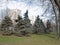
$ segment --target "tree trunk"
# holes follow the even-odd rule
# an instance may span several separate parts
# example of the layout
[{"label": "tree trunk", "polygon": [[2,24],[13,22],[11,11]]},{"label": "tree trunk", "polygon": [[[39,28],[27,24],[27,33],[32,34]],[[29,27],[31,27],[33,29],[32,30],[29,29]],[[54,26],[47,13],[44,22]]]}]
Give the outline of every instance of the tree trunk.
[{"label": "tree trunk", "polygon": [[58,8],[59,13],[58,18],[58,39],[60,36],[60,0],[54,0],[54,1]]},{"label": "tree trunk", "polygon": [[50,1],[52,5],[53,10],[55,14],[55,16],[56,28],[57,36],[58,34],[58,19],[55,8],[54,2],[55,1],[51,0]]},{"label": "tree trunk", "polygon": [[58,35],[59,33],[58,37],[60,37],[60,9],[59,7],[59,11],[58,22]]},{"label": "tree trunk", "polygon": [[[56,27],[58,28],[56,28],[58,36],[59,39],[60,35],[60,0],[50,0],[52,4],[55,15],[56,19]],[[55,10],[54,2],[55,4],[58,8],[59,16],[58,14],[58,18]],[[52,1],[53,1],[53,2],[52,3]]]}]

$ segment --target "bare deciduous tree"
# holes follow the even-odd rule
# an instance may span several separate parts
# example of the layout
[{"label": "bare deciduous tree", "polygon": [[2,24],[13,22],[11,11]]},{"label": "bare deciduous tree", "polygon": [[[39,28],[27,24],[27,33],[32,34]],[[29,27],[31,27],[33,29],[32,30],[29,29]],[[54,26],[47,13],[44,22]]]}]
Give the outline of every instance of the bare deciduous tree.
[{"label": "bare deciduous tree", "polygon": [[[57,28],[58,32],[57,30],[58,37],[59,39],[60,35],[60,2],[59,4],[60,0],[50,0],[52,4],[55,15],[56,19]],[[58,13],[58,18],[55,10],[55,8],[54,3],[56,6],[57,6],[59,14]]]}]

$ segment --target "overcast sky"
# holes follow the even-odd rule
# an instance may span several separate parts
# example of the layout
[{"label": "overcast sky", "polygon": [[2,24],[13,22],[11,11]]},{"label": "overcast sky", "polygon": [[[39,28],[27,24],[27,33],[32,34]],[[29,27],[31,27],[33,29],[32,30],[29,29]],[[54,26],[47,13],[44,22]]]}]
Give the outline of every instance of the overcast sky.
[{"label": "overcast sky", "polygon": [[[37,16],[38,15],[39,15],[41,19],[46,20],[52,17],[49,15],[49,12],[47,16],[41,16],[45,10],[45,9],[41,7],[43,6],[39,6],[43,4],[40,2],[38,1],[40,0],[9,0],[7,4],[6,0],[0,0],[0,14],[1,14],[1,10],[4,9],[6,9],[6,5],[9,9],[20,9],[21,10],[21,14],[23,17],[23,15],[26,11],[27,9],[29,12],[29,14],[28,14],[31,21],[33,23]],[[1,19],[1,15],[0,16]],[[47,4],[46,3],[46,5],[47,5]],[[46,7],[45,6],[45,8],[46,8]]]}]

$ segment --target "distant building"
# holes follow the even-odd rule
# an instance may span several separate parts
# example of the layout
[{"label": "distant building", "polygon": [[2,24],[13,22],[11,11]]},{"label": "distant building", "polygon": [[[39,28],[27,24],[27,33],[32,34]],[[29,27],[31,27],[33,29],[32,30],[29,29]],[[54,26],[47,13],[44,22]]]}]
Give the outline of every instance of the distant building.
[{"label": "distant building", "polygon": [[8,14],[10,15],[8,16],[12,18],[11,19],[13,22],[14,24],[17,19],[18,19],[18,15],[22,14],[21,13],[21,10],[17,9],[13,9],[11,10],[10,10]]}]

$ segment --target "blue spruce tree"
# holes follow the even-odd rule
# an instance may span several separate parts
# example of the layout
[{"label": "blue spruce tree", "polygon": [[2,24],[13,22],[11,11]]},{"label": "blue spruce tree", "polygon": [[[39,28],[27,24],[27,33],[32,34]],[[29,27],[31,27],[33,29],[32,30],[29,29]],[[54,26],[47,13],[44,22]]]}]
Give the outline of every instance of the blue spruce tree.
[{"label": "blue spruce tree", "polygon": [[42,21],[39,17],[38,15],[37,18],[35,22],[33,28],[34,26],[34,33],[37,34],[43,34],[45,29],[45,27]]}]

